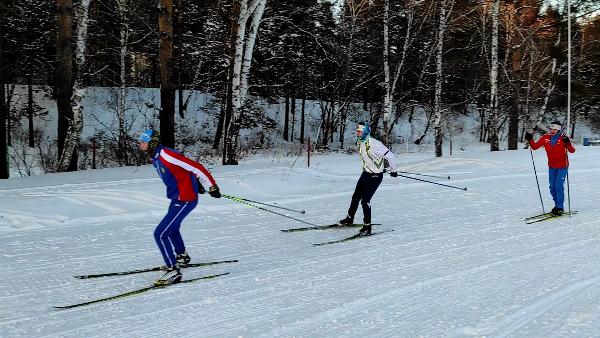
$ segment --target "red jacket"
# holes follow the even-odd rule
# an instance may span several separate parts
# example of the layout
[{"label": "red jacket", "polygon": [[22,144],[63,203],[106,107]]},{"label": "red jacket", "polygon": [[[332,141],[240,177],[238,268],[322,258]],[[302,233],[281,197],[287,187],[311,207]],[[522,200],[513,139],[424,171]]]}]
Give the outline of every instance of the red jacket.
[{"label": "red jacket", "polygon": [[548,167],[556,169],[562,168],[566,168],[569,166],[568,159],[565,149],[567,149],[570,153],[574,153],[575,149],[571,143],[565,144],[562,139],[563,135],[562,132],[554,146],[551,145],[551,135],[547,133],[540,138],[537,142],[530,140],[529,143],[533,150],[539,149],[543,145],[545,149],[548,157]]},{"label": "red jacket", "polygon": [[203,181],[206,186],[211,187],[217,184],[211,174],[200,164],[187,158],[177,151],[163,146],[159,145],[152,160],[154,166],[167,188],[167,197],[172,200],[187,201],[194,201],[198,199],[198,189],[196,177]]}]

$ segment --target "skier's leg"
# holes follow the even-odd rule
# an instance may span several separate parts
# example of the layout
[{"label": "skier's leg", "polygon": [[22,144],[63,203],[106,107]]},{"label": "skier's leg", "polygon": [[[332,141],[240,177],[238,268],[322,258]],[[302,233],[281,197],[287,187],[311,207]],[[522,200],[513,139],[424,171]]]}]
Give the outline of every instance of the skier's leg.
[{"label": "skier's leg", "polygon": [[182,211],[180,215],[176,219],[174,223],[171,228],[172,229],[169,233],[169,238],[174,248],[175,254],[181,254],[185,252],[185,246],[180,232],[180,228],[181,224],[184,219],[197,205],[197,201],[193,201],[189,202],[185,202],[182,206]]},{"label": "skier's leg", "polygon": [[549,187],[550,193],[554,201],[555,205],[555,207],[558,207],[556,192],[557,169],[551,168],[549,168]]},{"label": "skier's leg", "polygon": [[555,189],[556,201],[556,207],[562,209],[564,209],[564,183],[567,175],[568,169],[566,168],[562,168],[560,169],[556,169]]},{"label": "skier's leg", "polygon": [[174,229],[178,231],[181,222],[182,214],[184,218],[193,208],[182,208],[187,202],[172,201],[167,214],[155,229],[154,234],[155,239],[161,253],[165,262],[166,266],[171,267],[176,264],[176,258],[173,250],[173,246],[170,237]]},{"label": "skier's leg", "polygon": [[381,183],[383,178],[383,172],[378,174],[368,174],[367,179],[367,183],[363,191],[361,201],[363,212],[363,223],[371,223],[371,207],[370,202],[372,197]]},{"label": "skier's leg", "polygon": [[369,173],[363,172],[360,177],[356,185],[354,193],[353,192],[351,203],[348,212],[348,217],[353,219],[356,212],[359,204],[362,197],[367,184],[367,178]]}]

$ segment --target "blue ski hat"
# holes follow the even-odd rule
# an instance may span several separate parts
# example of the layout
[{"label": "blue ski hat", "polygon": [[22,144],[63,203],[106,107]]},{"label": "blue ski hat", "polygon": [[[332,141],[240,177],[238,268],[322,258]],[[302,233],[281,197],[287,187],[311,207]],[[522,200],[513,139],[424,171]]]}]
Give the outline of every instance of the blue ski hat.
[{"label": "blue ski hat", "polygon": [[361,141],[365,141],[369,136],[371,132],[371,128],[369,127],[368,123],[364,122],[359,122],[357,126],[357,131],[362,131],[362,134],[360,138],[358,139]]},{"label": "blue ski hat", "polygon": [[154,133],[154,130],[152,129],[146,129],[141,135],[140,134],[139,141],[147,143],[150,142]]},{"label": "blue ski hat", "polygon": [[152,157],[158,147],[160,142],[160,135],[158,131],[151,129],[146,129],[139,137],[139,141],[142,142],[148,143],[148,147],[146,151]]}]

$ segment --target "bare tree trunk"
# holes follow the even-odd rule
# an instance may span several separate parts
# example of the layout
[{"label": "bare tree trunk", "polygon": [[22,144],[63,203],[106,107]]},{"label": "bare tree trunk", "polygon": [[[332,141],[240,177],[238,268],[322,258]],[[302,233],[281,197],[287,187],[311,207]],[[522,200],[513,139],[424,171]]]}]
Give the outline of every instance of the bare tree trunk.
[{"label": "bare tree trunk", "polygon": [[28,135],[29,147],[32,148],[35,146],[34,141],[34,133],[33,112],[34,108],[33,107],[33,76],[31,70],[28,74],[28,103],[27,107],[28,123]]},{"label": "bare tree trunk", "polygon": [[486,120],[485,113],[485,109],[484,107],[480,107],[479,110],[480,119],[479,136],[479,142],[484,142],[485,138],[484,139],[484,135]]},{"label": "bare tree trunk", "polygon": [[0,29],[0,179],[9,179],[9,173],[8,149],[7,138],[7,125],[6,125],[8,113],[6,102],[6,94],[4,81],[6,81],[4,66],[4,54],[3,50],[4,40],[4,31]]},{"label": "bare tree trunk", "polygon": [[384,46],[383,57],[385,81],[385,92],[383,108],[383,129],[380,134],[383,143],[389,146],[390,141],[390,134],[392,130],[393,123],[391,122],[391,118],[394,101],[394,95],[396,87],[401,76],[402,70],[406,57],[411,38],[414,13],[414,2],[410,2],[410,10],[406,12],[407,24],[401,56],[394,73],[392,74],[390,70],[389,53],[389,0],[385,0],[384,7]]},{"label": "bare tree trunk", "polygon": [[432,117],[435,115],[432,113],[430,114],[429,114],[425,128],[422,135],[416,140],[413,142],[418,145],[419,145],[425,137],[431,125]]},{"label": "bare tree trunk", "polygon": [[186,104],[184,104],[183,95],[183,90],[181,81],[182,67],[182,59],[180,41],[182,34],[182,15],[183,7],[182,0],[177,0],[174,6],[173,35],[173,43],[174,47],[173,52],[173,58],[177,61],[174,64],[174,73],[177,80],[177,86],[176,86],[178,102],[178,111],[179,115],[183,120],[185,113]]},{"label": "bare tree trunk", "polygon": [[15,84],[11,85],[6,84],[6,88],[5,90],[6,100],[5,105],[6,109],[7,133],[7,143],[10,148],[12,145],[12,132],[11,134],[12,128],[12,120],[10,114],[11,101],[14,94],[14,93],[16,86]]},{"label": "bare tree trunk", "polygon": [[215,136],[213,140],[212,148],[213,150],[217,150],[219,146],[222,135],[223,130],[225,129],[224,126],[225,119],[227,106],[227,99],[225,99],[225,101],[221,107],[221,109],[219,115],[218,123]]},{"label": "bare tree trunk", "polygon": [[120,82],[118,105],[117,112],[119,128],[118,139],[117,159],[120,165],[127,165],[128,159],[126,148],[125,114],[125,103],[127,94],[126,79],[126,59],[128,51],[129,26],[128,22],[126,0],[118,0],[117,2],[120,19]]},{"label": "bare tree trunk", "polygon": [[383,110],[383,129],[380,134],[381,140],[384,144],[389,146],[389,137],[388,132],[391,115],[393,95],[391,87],[389,56],[389,0],[384,0],[383,40],[384,39],[383,57],[385,80],[385,90]]},{"label": "bare tree trunk", "polygon": [[490,84],[491,88],[490,93],[490,105],[491,109],[489,117],[489,126],[488,131],[491,151],[499,151],[499,140],[497,132],[499,116],[498,97],[498,67],[499,63],[498,56],[498,48],[499,44],[498,40],[499,30],[499,0],[495,0],[492,9],[492,41],[491,54],[490,77]]},{"label": "bare tree trunk", "polygon": [[285,103],[284,126],[283,133],[283,137],[285,141],[289,141],[289,120],[290,106],[289,89],[287,89],[286,92]]},{"label": "bare tree trunk", "polygon": [[578,114],[574,114],[571,123],[571,128],[570,133],[571,137],[574,137],[575,133],[575,130],[576,122]]},{"label": "bare tree trunk", "polygon": [[161,106],[159,119],[160,123],[161,143],[169,147],[175,147],[175,125],[174,121],[175,107],[175,90],[173,80],[173,65],[174,61],[173,56],[173,0],[161,0],[159,8],[159,51],[160,69],[161,85],[160,89],[161,97]]},{"label": "bare tree trunk", "polygon": [[345,139],[344,137],[346,128],[347,120],[347,113],[345,112],[341,124],[340,122],[339,140],[340,144],[340,148],[344,148],[344,143]]},{"label": "bare tree trunk", "polygon": [[[232,112],[231,123],[228,128],[228,138],[226,141],[226,164],[234,165],[238,164],[237,157],[237,152],[239,133],[242,115],[242,109],[245,104],[248,88],[248,78],[252,59],[252,55],[259,26],[264,10],[266,4],[266,0],[253,0],[249,5],[247,0],[241,0],[238,22],[238,28],[235,43],[235,56],[233,62],[233,72],[231,92],[232,92]],[[246,26],[249,18],[252,18],[249,35],[246,35]]]},{"label": "bare tree trunk", "polygon": [[305,81],[306,83],[305,77],[303,77],[302,90],[302,99],[301,116],[300,137],[300,143],[304,145],[305,129],[305,106],[306,100]]},{"label": "bare tree trunk", "polygon": [[56,95],[58,114],[58,128],[57,132],[58,138],[58,153],[60,157],[63,152],[69,124],[73,117],[73,113],[71,103],[71,97],[73,93],[73,65],[73,47],[72,43],[73,37],[72,29],[73,5],[72,0],[56,0],[57,8],[57,52],[56,75]]},{"label": "bare tree trunk", "polygon": [[442,0],[440,5],[439,20],[438,38],[437,42],[436,69],[435,95],[434,100],[434,123],[433,121],[435,137],[435,153],[436,157],[441,157],[443,153],[443,137],[441,121],[442,119],[442,110],[441,103],[443,75],[443,38],[446,27],[446,0]]},{"label": "bare tree trunk", "polygon": [[242,67],[240,73],[240,106],[244,105],[247,98],[249,85],[249,78],[252,61],[252,56],[254,49],[259,26],[263,15],[267,0],[255,0],[250,5],[250,15],[252,19],[248,34],[245,38],[244,45],[244,50],[242,62]]},{"label": "bare tree trunk", "polygon": [[293,141],[294,139],[294,134],[295,118],[296,104],[295,91],[292,87],[291,104],[290,110],[291,120],[291,128],[290,141]]},{"label": "bare tree trunk", "polygon": [[509,121],[507,143],[507,150],[514,150],[518,149],[518,130],[520,107],[520,98],[521,76],[521,64],[522,56],[520,48],[512,51],[512,61],[515,85],[512,86],[510,111],[509,116]]},{"label": "bare tree trunk", "polygon": [[[230,33],[224,44],[224,48],[226,57],[226,72],[227,76],[223,86],[224,94],[224,101],[220,112],[218,124],[213,144],[212,149],[217,150],[219,145],[222,138],[225,145],[227,138],[227,130],[229,125],[228,120],[229,122],[232,112],[232,89],[231,91],[233,72],[233,61],[235,57],[235,37],[237,36],[238,26],[237,20],[231,20],[227,15],[227,23],[230,28]],[[234,0],[232,8],[232,17],[239,17],[240,3]],[[225,164],[226,160],[226,147],[223,145],[222,154],[222,164]]]},{"label": "bare tree trunk", "polygon": [[82,0],[77,11],[77,34],[75,54],[75,60],[79,74],[75,79],[73,86],[71,101],[72,111],[72,118],[69,122],[68,130],[66,134],[64,148],[58,162],[57,170],[62,172],[77,170],[77,162],[78,158],[77,153],[81,134],[83,127],[83,107],[81,104],[83,93],[82,83],[83,71],[86,60],[87,35],[89,7],[91,0]]}]

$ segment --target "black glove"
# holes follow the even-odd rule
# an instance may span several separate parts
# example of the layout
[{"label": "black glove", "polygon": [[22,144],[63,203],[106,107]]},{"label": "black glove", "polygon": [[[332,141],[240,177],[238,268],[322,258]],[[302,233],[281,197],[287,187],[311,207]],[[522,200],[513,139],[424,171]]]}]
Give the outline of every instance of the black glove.
[{"label": "black glove", "polygon": [[563,136],[562,139],[563,143],[567,144],[571,143],[571,141],[569,137],[565,136]]},{"label": "black glove", "polygon": [[218,186],[216,184],[209,189],[209,195],[214,198],[221,198],[221,194]]},{"label": "black glove", "polygon": [[526,131],[524,138],[526,139],[524,140],[531,141],[533,139],[533,135],[531,133],[527,132]]},{"label": "black glove", "polygon": [[393,177],[398,177],[398,174],[395,170],[394,172],[390,172],[390,176]]},{"label": "black glove", "polygon": [[198,194],[205,194],[206,192],[206,190],[201,183],[200,179],[198,178],[196,178],[198,187]]}]

